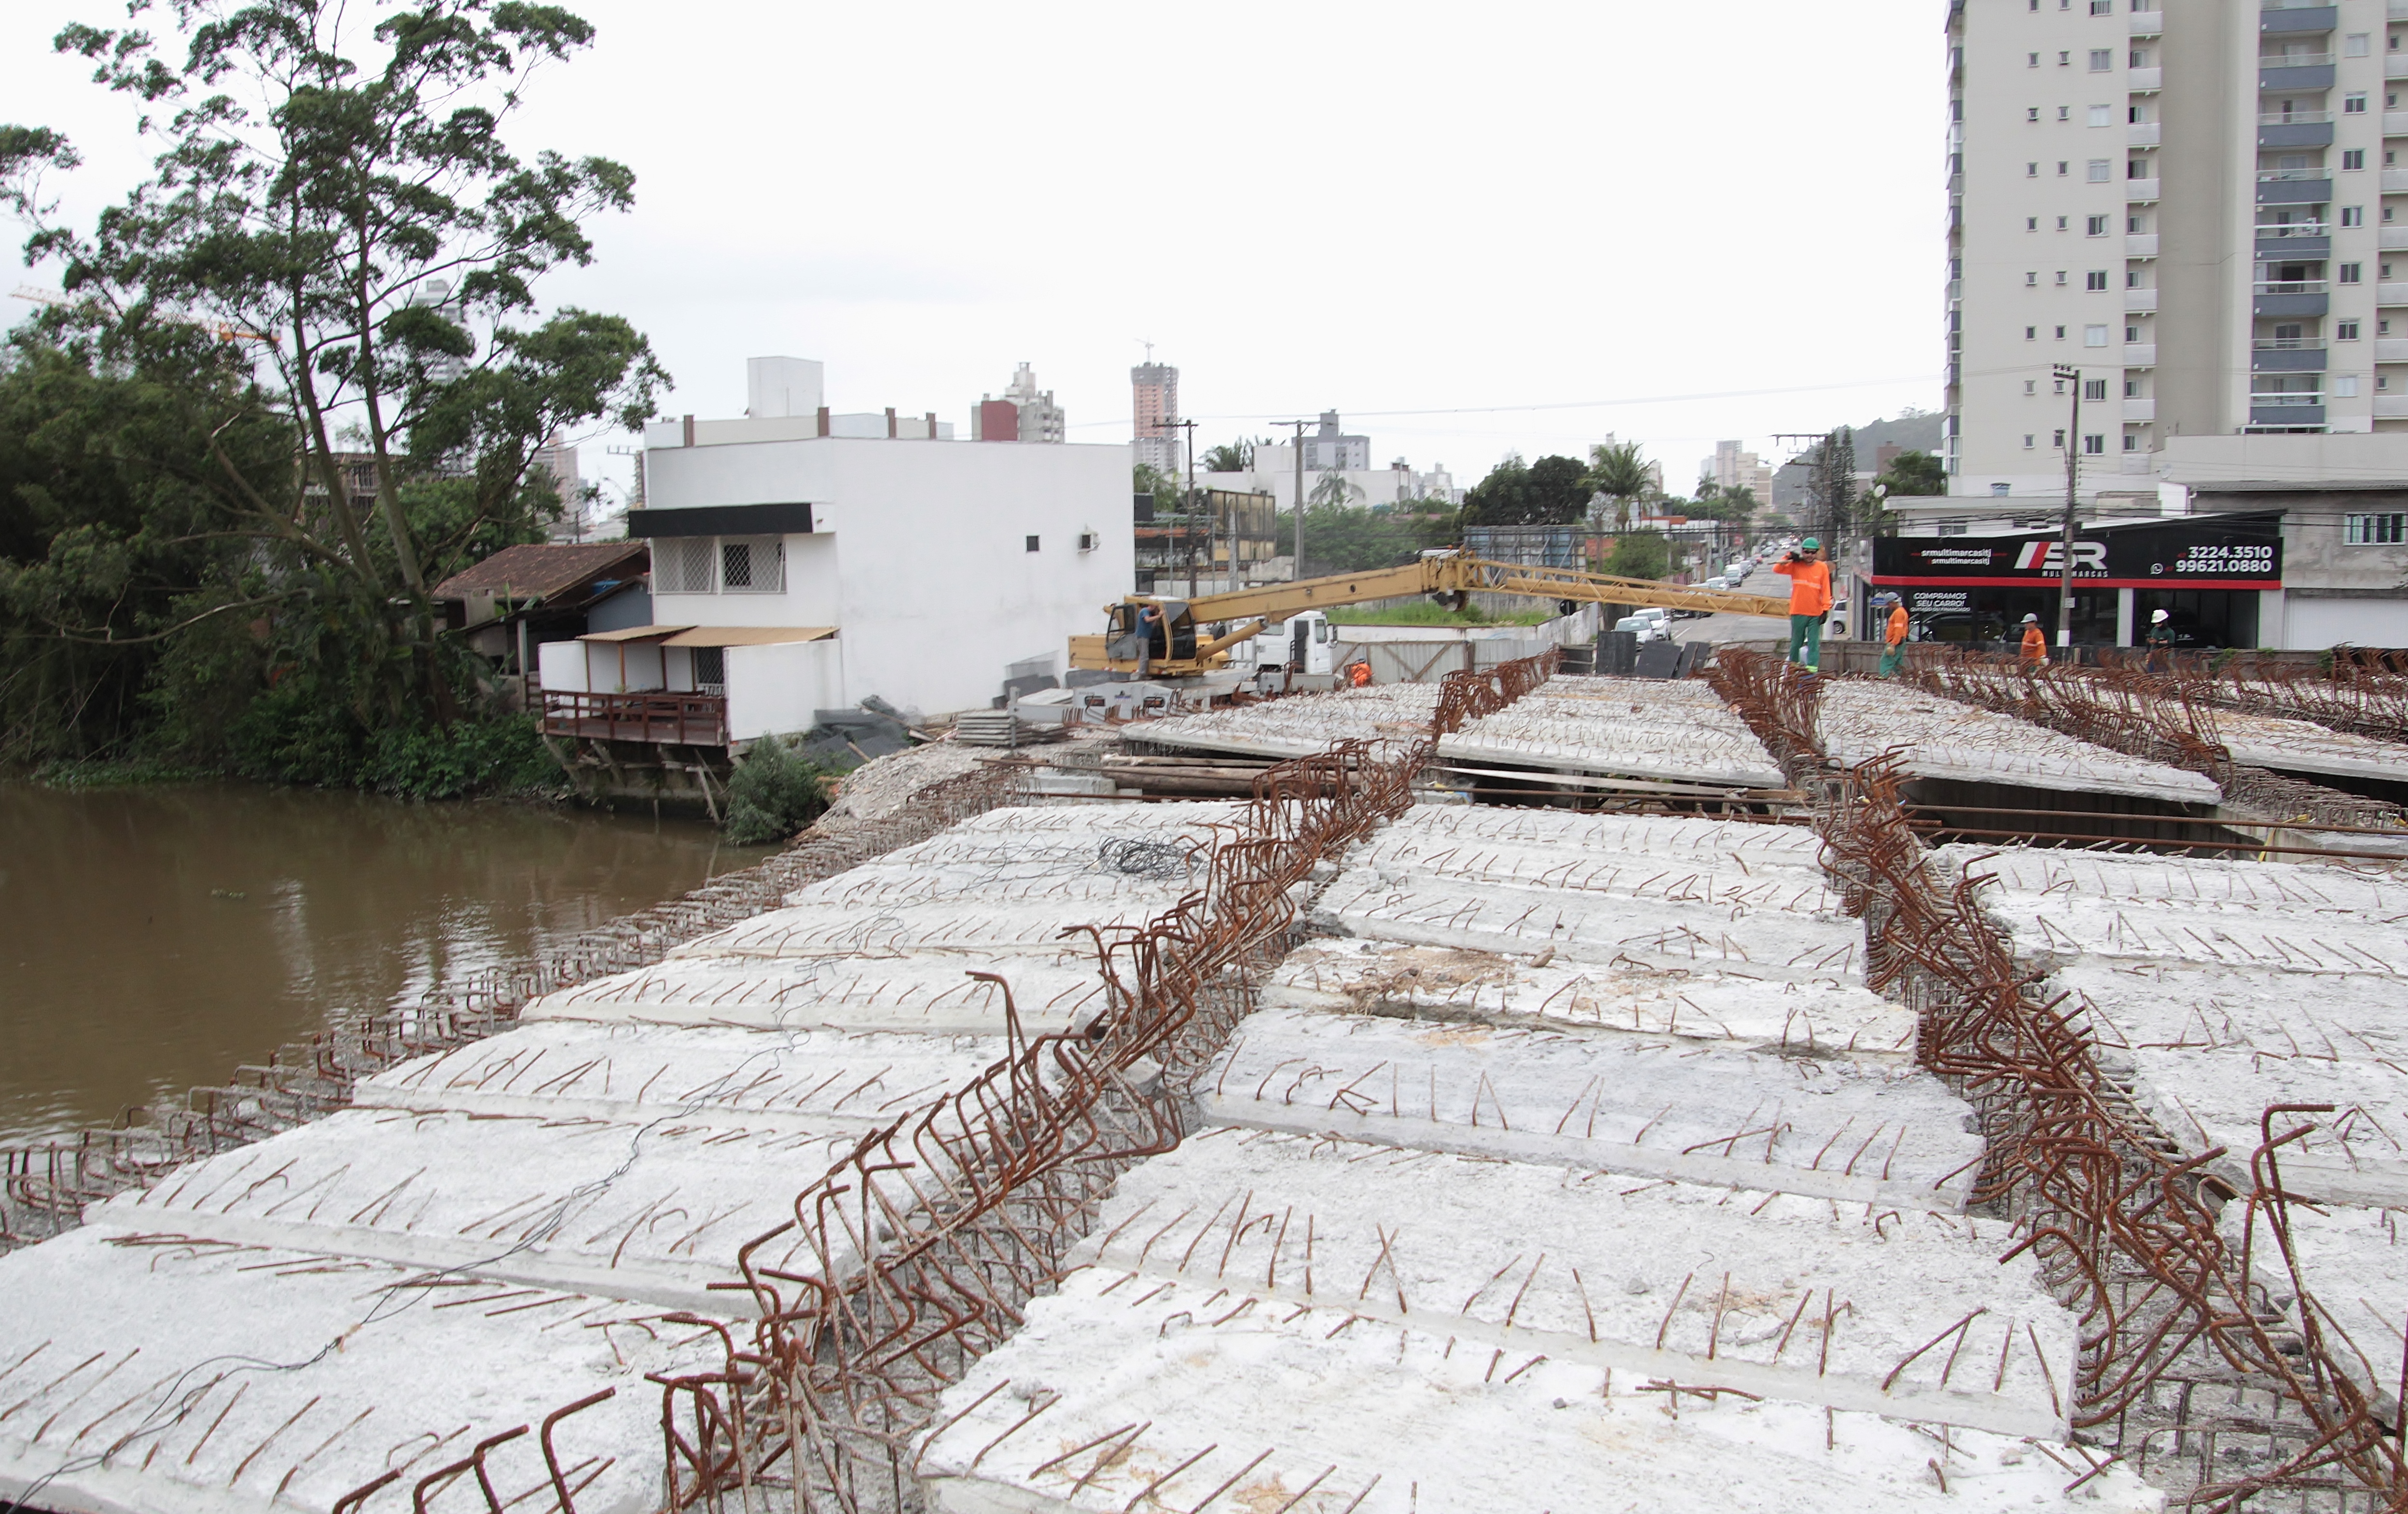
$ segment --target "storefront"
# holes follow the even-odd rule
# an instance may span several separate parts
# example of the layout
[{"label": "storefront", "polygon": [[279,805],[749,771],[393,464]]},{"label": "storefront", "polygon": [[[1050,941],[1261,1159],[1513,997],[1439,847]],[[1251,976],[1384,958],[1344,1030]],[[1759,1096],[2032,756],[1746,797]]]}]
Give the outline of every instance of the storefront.
[{"label": "storefront", "polygon": [[[2073,641],[2078,645],[2135,645],[2144,640],[2153,610],[2166,609],[2181,647],[2258,647],[2260,593],[2283,589],[2279,512],[2188,517],[2081,529],[2073,545]],[[2009,536],[1885,537],[1875,540],[1870,588],[1900,594],[1918,639],[1985,645],[2013,641],[2023,615],[2036,615],[2054,639],[2063,572],[2063,544],[2057,535],[2035,532]]]}]

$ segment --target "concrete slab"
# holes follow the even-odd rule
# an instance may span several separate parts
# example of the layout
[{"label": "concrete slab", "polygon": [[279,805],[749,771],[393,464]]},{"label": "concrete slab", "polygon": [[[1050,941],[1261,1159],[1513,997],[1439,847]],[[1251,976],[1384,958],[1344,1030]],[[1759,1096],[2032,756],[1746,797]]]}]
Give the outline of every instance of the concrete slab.
[{"label": "concrete slab", "polygon": [[1199,1086],[1203,1114],[1213,1122],[1353,1138],[1411,1148],[1926,1209],[1961,1209],[1982,1150],[1969,1107],[1928,1076],[1886,1060],[1773,1054],[1605,1030],[1569,1035],[1275,1008],[1250,1017]]},{"label": "concrete slab", "polygon": [[1818,724],[1828,756],[1842,764],[1854,765],[1902,748],[1901,768],[1913,777],[2126,795],[2175,802],[2217,804],[2222,793],[2211,780],[2194,773],[2116,752],[2022,721],[1893,683],[1835,678],[1824,682]]},{"label": "concrete slab", "polygon": [[1123,731],[1125,740],[1148,745],[1244,755],[1284,757],[1318,753],[1340,740],[1354,739],[1396,746],[1425,738],[1437,707],[1438,685],[1398,683],[1287,697],[1252,705],[1133,724]]},{"label": "concrete slab", "polygon": [[2214,712],[2214,735],[2239,763],[2291,773],[2408,782],[2408,745],[2341,731],[2309,721],[2217,707]]},{"label": "concrete slab", "polygon": [[1008,1027],[1003,995],[994,985],[968,977],[970,971],[992,972],[1007,979],[1025,1028],[1035,1034],[1076,1029],[1102,1009],[1102,991],[1091,940],[1054,937],[1040,942],[946,947],[909,955],[868,956],[857,954],[673,956],[649,968],[611,975],[543,997],[523,1012],[525,1021],[569,1020],[916,1033],[933,1036],[1002,1036]]},{"label": "concrete slab", "polygon": [[1439,742],[1439,756],[1448,761],[1524,765],[1576,773],[1701,782],[1724,786],[1780,789],[1786,783],[1777,764],[1742,720],[1703,682],[1559,676],[1502,711],[1477,719]]},{"label": "concrete slab", "polygon": [[1529,955],[1352,940],[1314,940],[1288,956],[1261,993],[1265,1006],[1531,1028],[1603,1028],[1743,1044],[1760,1050],[1911,1055],[1916,1021],[1911,1011],[1836,977],[1773,977],[1742,968],[1691,967],[1627,960],[1601,964],[1554,957],[1542,967]]},{"label": "concrete slab", "polygon": [[[412,1484],[492,1437],[608,1388],[615,1396],[562,1422],[553,1439],[580,1509],[603,1514],[651,1507],[660,1493],[658,1455],[630,1454],[659,1444],[659,1393],[645,1373],[700,1371],[723,1360],[719,1337],[708,1328],[667,1323],[656,1308],[320,1252],[91,1226],[0,1259],[0,1496],[73,1514],[244,1514],[270,1507],[329,1508],[343,1493],[393,1469],[403,1475],[372,1507],[408,1508]],[[552,1485],[533,1431],[494,1450],[486,1463],[498,1493],[514,1506],[549,1507]]]},{"label": "concrete slab", "polygon": [[1225,1506],[1298,1514],[1405,1514],[1439,1509],[1525,1514],[1577,1509],[1679,1514],[1708,1508],[1756,1514],[1862,1514],[1930,1508],[1943,1480],[1956,1506],[1983,1510],[2156,1510],[2162,1498],[2118,1466],[2064,1494],[2086,1464],[2071,1450],[1972,1430],[1923,1428],[1894,1418],[1732,1394],[1565,1360],[1535,1346],[1498,1347],[1438,1325],[1377,1323],[1343,1305],[1280,1307],[1210,1284],[1128,1282],[1127,1273],[1098,1267],[1073,1272],[1058,1292],[1031,1304],[1027,1327],[944,1395],[945,1418],[918,1458],[936,1507],[956,1514]]},{"label": "concrete slab", "polygon": [[1821,841],[1810,827],[1698,818],[1584,814],[1557,809],[1419,805],[1348,854],[1350,862],[1393,864],[1476,877],[1465,868],[1489,854],[1549,858],[1548,865],[1513,875],[1546,881],[1583,863],[1604,858],[1689,864],[1751,878],[1776,872],[1800,882],[1822,883]]},{"label": "concrete slab", "polygon": [[[1672,1182],[1651,1182],[1317,1137],[1223,1130],[1203,1134],[1125,1178],[1074,1259],[1137,1278],[1218,1287],[1277,1308],[1338,1307],[1381,1324],[1445,1332],[1498,1348],[1527,1347],[1562,1360],[1684,1381],[1708,1381],[1796,1401],[2047,1437],[2067,1433],[2058,1384],[2071,1381],[2075,1321],[2046,1292],[2028,1256],[2000,1265],[2015,1238],[2004,1222]],[[1914,1353],[1970,1319],[1948,1350]]]}]

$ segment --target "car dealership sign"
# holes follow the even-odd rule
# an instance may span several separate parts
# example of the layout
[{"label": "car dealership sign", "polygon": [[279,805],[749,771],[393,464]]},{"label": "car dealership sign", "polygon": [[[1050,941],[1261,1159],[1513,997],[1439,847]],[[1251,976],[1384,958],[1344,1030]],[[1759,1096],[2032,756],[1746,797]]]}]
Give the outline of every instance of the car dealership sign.
[{"label": "car dealership sign", "polygon": [[[2260,590],[2282,588],[2281,544],[2277,521],[2271,518],[2210,518],[2103,529],[2078,536],[2073,545],[2072,578],[2088,588]],[[1874,543],[1874,584],[1883,586],[1985,587],[2046,587],[2062,579],[2064,545],[2059,537],[1878,537]]]}]

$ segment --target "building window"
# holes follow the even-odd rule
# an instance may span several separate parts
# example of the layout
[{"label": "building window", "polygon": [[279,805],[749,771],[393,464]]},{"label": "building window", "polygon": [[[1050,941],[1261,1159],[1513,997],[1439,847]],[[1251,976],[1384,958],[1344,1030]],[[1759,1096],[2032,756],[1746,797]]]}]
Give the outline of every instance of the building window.
[{"label": "building window", "polygon": [[2340,340],[2358,340],[2360,334],[2360,322],[2356,320],[2337,321],[2335,328],[2335,339]]},{"label": "building window", "polygon": [[2086,221],[2086,236],[2097,237],[2108,236],[2109,216],[2089,216]]},{"label": "building window", "polygon": [[2037,271],[2028,271],[2026,277],[2026,284],[2028,288],[2037,287]]},{"label": "building window", "polygon": [[1092,533],[1082,533],[1077,539],[1077,550],[1082,553],[1096,550],[1100,541],[1097,536]]},{"label": "building window", "polygon": [[2027,178],[2037,176],[2038,164],[2034,162],[2027,164]]},{"label": "building window", "polygon": [[754,538],[721,538],[719,553],[723,592],[735,593],[782,593],[784,588],[782,570],[782,537],[758,537]]},{"label": "building window", "polygon": [[2058,66],[2070,66],[2071,54],[2070,50],[2060,50],[2057,55],[2058,61]]},{"label": "building window", "polygon": [[2336,398],[2357,398],[2359,392],[2358,375],[2336,375],[2331,381],[2331,393]]},{"label": "building window", "polygon": [[2086,455],[2102,455],[2106,452],[2104,434],[2086,434],[2083,439],[2083,452]]},{"label": "building window", "polygon": [[2341,212],[2340,224],[2344,227],[2356,227],[2364,225],[2363,207],[2349,206],[2342,207]]},{"label": "building window", "polygon": [[2345,171],[2361,171],[2365,165],[2365,153],[2363,150],[2344,150],[2342,154],[2342,168]]},{"label": "building window", "polygon": [[2035,434],[2025,434],[2023,440],[2023,445],[2026,450],[2032,450],[2035,446]]},{"label": "building window", "polygon": [[1031,553],[1039,552],[1040,549],[1040,536],[1034,535],[1025,536],[1025,551]]},{"label": "building window", "polygon": [[2138,379],[2128,378],[2124,380],[2124,395],[2128,398],[2136,398],[2140,396],[2140,384]]},{"label": "building window", "polygon": [[2344,42],[2344,56],[2357,58],[2369,56],[2371,49],[2371,34],[2346,34]]},{"label": "building window", "polygon": [[2037,328],[2028,324],[2026,328],[2025,336],[2027,340],[2035,340]]},{"label": "building window", "polygon": [[2123,436],[2123,447],[2126,451],[2137,450],[2140,438],[2137,432],[2127,431]]},{"label": "building window", "polygon": [[2136,325],[2127,325],[2125,329],[2125,342],[2129,343],[2139,343],[2142,339],[2141,329]]},{"label": "building window", "polygon": [[2062,340],[2066,338],[2067,327],[2061,323],[2054,327],[2054,339]]},{"label": "building window", "polygon": [[2362,264],[2356,263],[2344,263],[2337,265],[2337,273],[2338,282],[2344,284],[2356,284],[2362,281]]},{"label": "building window", "polygon": [[2057,270],[2055,278],[2057,287],[2067,287],[2067,270]]},{"label": "building window", "polygon": [[2112,0],[2091,0],[2090,8],[2090,14],[2094,16],[2104,16],[2113,14]]},{"label": "building window", "polygon": [[2024,382],[2024,392],[2027,396],[2030,396],[2036,394],[2036,380],[2027,378]]},{"label": "building window", "polygon": [[2093,128],[2107,127],[2113,124],[2113,107],[2108,105],[2094,105],[2088,107],[2088,125]]},{"label": "building window", "polygon": [[2084,346],[2091,348],[2103,348],[2109,345],[2109,327],[2104,324],[2091,324],[2085,327]]},{"label": "building window", "polygon": [[2105,49],[2095,49],[2088,51],[2088,67],[2090,72],[2107,72],[2113,70],[2113,50]]},{"label": "building window", "polygon": [[2060,215],[2057,220],[2057,230],[2061,232],[2069,229],[2069,218]]},{"label": "building window", "polygon": [[2107,381],[2103,378],[2098,379],[2085,379],[2083,387],[2083,397],[2086,402],[2102,402],[2107,398],[2106,391]]},{"label": "building window", "polygon": [[2345,94],[2344,104],[2344,112],[2349,114],[2363,113],[2367,112],[2369,97],[2365,92]]},{"label": "building window", "polygon": [[[2086,166],[2086,181],[2094,183],[2106,183],[2111,181],[2111,160],[2087,160]],[[2064,167],[2060,165],[2060,173],[2064,173]]]},{"label": "building window", "polygon": [[2130,289],[2139,289],[2143,287],[2143,271],[2137,268],[2128,269],[2126,288]]},{"label": "building window", "polygon": [[2144,50],[2136,49],[2131,50],[2128,58],[2129,65],[2134,68],[2141,68],[2146,66],[2146,54]]},{"label": "building window", "polygon": [[712,563],[712,538],[702,536],[655,537],[652,553],[654,586],[658,592],[673,593],[707,593],[714,592]]},{"label": "building window", "polygon": [[2037,232],[2038,217],[2027,217],[2027,232]]},{"label": "building window", "polygon": [[2385,514],[2351,514],[2344,517],[2345,543],[2349,545],[2408,545],[2408,514],[2388,513]]},{"label": "building window", "polygon": [[2039,107],[2028,107],[2027,116],[2028,122],[2037,122],[2040,118]]},{"label": "building window", "polygon": [[2028,53],[2028,67],[2037,68],[2040,64],[2041,54],[2037,52]]},{"label": "building window", "polygon": [[2066,431],[2062,428],[2058,428],[2053,432],[2052,448],[2058,450],[2063,450],[2066,440]]},{"label": "building window", "polygon": [[2146,227],[2145,217],[2135,215],[2128,218],[2128,233],[2134,235],[2145,235]]},{"label": "building window", "polygon": [[2108,287],[2108,276],[2106,270],[2092,270],[2086,274],[2086,291],[2090,292],[2105,292]]},{"label": "building window", "polygon": [[2070,121],[2070,107],[2060,105],[2057,109],[2057,120],[2061,122]]}]

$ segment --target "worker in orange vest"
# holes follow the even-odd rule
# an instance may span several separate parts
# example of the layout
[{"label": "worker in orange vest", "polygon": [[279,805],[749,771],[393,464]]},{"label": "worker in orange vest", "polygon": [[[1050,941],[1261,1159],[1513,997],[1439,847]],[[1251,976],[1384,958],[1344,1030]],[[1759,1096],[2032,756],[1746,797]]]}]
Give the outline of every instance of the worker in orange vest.
[{"label": "worker in orange vest", "polygon": [[2021,665],[2028,670],[2045,666],[2048,662],[2047,639],[2039,623],[2036,614],[2028,613],[2023,619],[2024,629],[2020,648]]},{"label": "worker in orange vest", "polygon": [[1909,618],[1899,596],[1893,593],[1881,596],[1891,607],[1885,621],[1884,652],[1877,670],[1877,677],[1884,678],[1895,678],[1902,667],[1904,646],[1908,638],[1910,626]]},{"label": "worker in orange vest", "polygon": [[1773,564],[1773,570],[1793,579],[1789,608],[1790,636],[1786,660],[1819,670],[1820,648],[1825,619],[1832,606],[1829,565],[1820,560],[1821,545],[1816,537],[1808,536],[1799,550]]},{"label": "worker in orange vest", "polygon": [[1372,679],[1372,673],[1367,660],[1358,659],[1350,664],[1347,670],[1350,685],[1358,688],[1370,686]]}]

